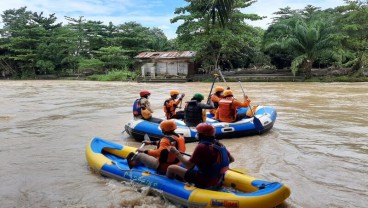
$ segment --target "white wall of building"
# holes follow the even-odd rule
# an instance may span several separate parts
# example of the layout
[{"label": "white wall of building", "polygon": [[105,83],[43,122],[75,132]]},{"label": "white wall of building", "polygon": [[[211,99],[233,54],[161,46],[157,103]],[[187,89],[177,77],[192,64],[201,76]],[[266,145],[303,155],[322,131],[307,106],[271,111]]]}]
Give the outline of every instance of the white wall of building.
[{"label": "white wall of building", "polygon": [[155,68],[154,63],[146,63],[142,65],[141,68],[141,72],[143,77],[147,76],[151,76],[152,74],[152,67],[155,71]]},{"label": "white wall of building", "polygon": [[[146,76],[155,77],[156,73],[157,76],[172,75],[177,76],[175,75],[180,75],[184,76],[188,75],[188,70],[189,64],[186,62],[160,62],[156,63],[147,63],[143,64],[141,68],[142,72],[142,76]],[[155,74],[153,72],[155,71]]]}]

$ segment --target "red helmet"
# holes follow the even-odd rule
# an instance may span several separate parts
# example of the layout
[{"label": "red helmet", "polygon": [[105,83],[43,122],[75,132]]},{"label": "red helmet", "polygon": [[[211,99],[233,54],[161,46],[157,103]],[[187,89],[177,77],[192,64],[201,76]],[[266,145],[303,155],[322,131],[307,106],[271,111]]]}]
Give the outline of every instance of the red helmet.
[{"label": "red helmet", "polygon": [[205,136],[215,136],[215,129],[211,124],[205,123],[201,123],[196,126],[196,128],[197,132]]},{"label": "red helmet", "polygon": [[140,94],[141,97],[146,96],[152,94],[148,91],[141,91]]}]

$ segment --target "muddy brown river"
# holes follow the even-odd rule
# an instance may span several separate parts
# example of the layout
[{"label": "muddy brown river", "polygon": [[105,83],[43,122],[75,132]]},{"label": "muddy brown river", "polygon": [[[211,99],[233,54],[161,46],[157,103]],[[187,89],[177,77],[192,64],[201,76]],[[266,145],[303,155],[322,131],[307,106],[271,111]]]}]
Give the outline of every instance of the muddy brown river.
[{"label": "muddy brown river", "polygon": [[[162,83],[148,84],[112,82],[66,81],[0,81],[0,208],[25,207],[65,207],[69,208],[104,207],[176,207],[158,195],[152,195],[147,188],[99,176],[89,169],[85,156],[85,147],[90,140],[96,136],[118,143],[137,147],[141,144],[136,142],[125,133],[121,133],[125,124],[132,119],[132,104],[140,90],[147,89],[152,93],[150,99],[155,111],[154,116],[163,117],[162,105],[170,90],[177,89],[187,94],[184,100],[189,100],[192,93],[199,92],[208,95],[211,83],[195,83],[173,84]],[[230,167],[244,170],[250,175],[264,180],[282,182],[291,187],[292,195],[280,207],[286,208],[297,207],[342,207],[368,207],[368,83],[242,83],[253,104],[272,106],[278,111],[278,117],[272,130],[266,134],[234,139],[221,140],[237,160]],[[237,83],[229,83],[236,96],[241,97],[241,90]],[[188,152],[192,152],[196,144],[192,143],[187,145]]]}]

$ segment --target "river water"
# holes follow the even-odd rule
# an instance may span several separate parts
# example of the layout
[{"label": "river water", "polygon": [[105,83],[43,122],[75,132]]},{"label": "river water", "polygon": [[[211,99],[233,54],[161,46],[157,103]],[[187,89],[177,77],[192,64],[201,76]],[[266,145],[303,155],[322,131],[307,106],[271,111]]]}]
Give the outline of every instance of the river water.
[{"label": "river water", "polygon": [[[184,99],[188,100],[193,92],[209,93],[211,83],[157,84],[146,84],[114,82],[64,81],[0,81],[0,207],[66,207],[70,208],[101,207],[176,207],[159,196],[150,194],[147,189],[128,183],[123,183],[97,175],[89,169],[84,154],[87,143],[96,136],[118,143],[137,147],[141,145],[122,133],[123,127],[131,118],[132,103],[140,90],[147,89],[153,93],[150,99],[157,117],[163,117],[162,104],[170,89],[178,89],[188,94]],[[261,179],[286,183],[292,189],[292,194],[280,207],[367,207],[368,191],[368,109],[368,83],[242,83],[253,104],[272,106],[278,110],[278,117],[273,129],[266,134],[242,138],[222,140],[235,157],[235,162],[230,166],[245,170],[248,174]],[[228,83],[236,95],[241,98],[241,91],[237,83]],[[189,153],[194,149],[196,143],[190,143],[187,148]]]}]

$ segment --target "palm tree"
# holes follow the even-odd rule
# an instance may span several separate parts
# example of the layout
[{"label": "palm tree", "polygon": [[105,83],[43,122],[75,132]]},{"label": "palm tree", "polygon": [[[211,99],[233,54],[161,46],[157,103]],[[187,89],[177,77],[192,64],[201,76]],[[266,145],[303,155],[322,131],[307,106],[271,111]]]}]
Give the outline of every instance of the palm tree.
[{"label": "palm tree", "polygon": [[201,1],[206,3],[207,5],[207,9],[209,13],[210,20],[213,24],[214,23],[218,21],[222,27],[225,27],[228,22],[236,0],[201,0]]},{"label": "palm tree", "polygon": [[291,69],[294,75],[298,72],[299,69],[302,69],[308,79],[311,77],[311,71],[313,63],[320,58],[333,57],[337,57],[338,53],[336,49],[338,42],[335,37],[335,27],[329,22],[325,22],[321,20],[306,21],[302,19],[292,22],[281,23],[274,25],[272,29],[280,36],[274,36],[272,41],[264,45],[266,50],[274,49],[289,50],[294,56],[291,65]]}]

